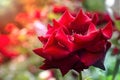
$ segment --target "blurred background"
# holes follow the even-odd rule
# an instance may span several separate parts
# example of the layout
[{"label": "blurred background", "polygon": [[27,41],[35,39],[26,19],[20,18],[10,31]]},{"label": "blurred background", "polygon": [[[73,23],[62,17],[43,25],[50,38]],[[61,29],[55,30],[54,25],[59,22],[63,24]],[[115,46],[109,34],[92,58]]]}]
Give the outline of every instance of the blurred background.
[{"label": "blurred background", "polygon": [[[77,75],[75,71],[71,71],[63,77],[62,76],[59,70],[50,70],[44,71],[39,69],[39,66],[42,64],[43,58],[40,57],[34,54],[32,50],[39,47],[42,47],[42,45],[36,36],[40,35],[44,35],[47,28],[45,27],[48,23],[52,24],[51,23],[53,19],[57,19],[58,20],[63,13],[67,10],[74,16],[76,16],[76,15],[81,8],[87,12],[88,11],[91,13],[97,13],[100,20],[98,22],[96,27],[100,27],[106,24],[107,22],[112,21],[114,27],[112,39],[110,41],[112,42],[112,46],[107,53],[104,64],[105,64],[106,70],[104,71],[100,69],[92,67],[82,72],[83,80],[120,80],[120,28],[120,0],[69,0],[0,0],[0,80],[77,80]],[[35,33],[39,28],[40,32]],[[39,26],[44,26],[40,28],[39,27]]]}]

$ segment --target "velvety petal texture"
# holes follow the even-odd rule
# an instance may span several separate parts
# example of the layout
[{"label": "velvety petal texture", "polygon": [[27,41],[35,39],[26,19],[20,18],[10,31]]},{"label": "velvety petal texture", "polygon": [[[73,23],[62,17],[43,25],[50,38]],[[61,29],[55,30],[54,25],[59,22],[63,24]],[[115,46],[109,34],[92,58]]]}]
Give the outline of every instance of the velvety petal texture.
[{"label": "velvety petal texture", "polygon": [[[67,11],[65,12],[61,18],[57,21],[58,20],[53,20],[53,25],[48,25],[48,30],[46,34],[46,35],[38,37],[41,42],[43,43],[43,47],[41,48],[35,49],[34,52],[38,55],[44,58],[45,58],[44,64],[39,68],[44,69],[48,69],[55,68],[60,69],[63,75],[65,75],[69,70],[73,69],[77,71],[78,72],[83,71],[81,70],[86,69],[90,66],[94,66],[100,68],[104,70],[105,68],[103,63],[107,51],[110,47],[111,45],[108,39],[110,39],[112,35],[112,23],[110,22],[103,27],[98,29],[96,23],[97,25],[98,19],[99,21],[97,14],[94,14],[93,17],[91,17],[81,9],[76,17],[74,17]],[[92,15],[91,13],[90,15]]]}]

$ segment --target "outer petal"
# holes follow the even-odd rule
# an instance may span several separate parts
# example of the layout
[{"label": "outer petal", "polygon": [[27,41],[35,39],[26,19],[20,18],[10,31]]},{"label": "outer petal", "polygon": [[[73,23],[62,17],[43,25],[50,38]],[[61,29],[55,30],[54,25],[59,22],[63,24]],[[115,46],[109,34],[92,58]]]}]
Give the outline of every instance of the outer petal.
[{"label": "outer petal", "polygon": [[106,51],[111,47],[111,43],[109,42],[107,42],[106,47]]},{"label": "outer petal", "polygon": [[49,38],[47,42],[44,46],[43,51],[44,54],[45,52],[45,55],[49,55],[53,58],[58,59],[62,58],[68,55],[69,53],[69,51],[65,48],[67,47],[64,47],[61,45],[59,43],[55,38],[56,32],[52,34]]},{"label": "outer petal", "polygon": [[54,18],[53,22],[53,26],[50,25],[50,24],[47,26],[49,30],[47,31],[46,36],[49,36],[60,28],[63,27],[64,27],[61,23],[57,22]]},{"label": "outer petal", "polygon": [[80,72],[84,69],[87,69],[89,67],[85,65],[80,61],[79,61],[77,62],[76,62],[73,68],[75,70],[78,72]]},{"label": "outer petal", "polygon": [[79,26],[91,21],[91,20],[82,10],[82,8],[80,11],[73,22],[71,23],[77,25]]},{"label": "outer petal", "polygon": [[110,21],[102,30],[102,32],[104,36],[106,39],[110,39],[112,35],[112,23]]},{"label": "outer petal", "polygon": [[67,33],[69,33],[68,29],[66,28],[68,27],[66,27],[62,24],[59,22],[55,20],[53,20],[54,24],[53,25],[55,29],[55,30],[59,30],[61,28]]},{"label": "outer petal", "polygon": [[83,34],[83,35],[87,32],[89,25],[91,21],[91,20],[85,13],[84,14],[82,10],[80,10],[79,14],[78,14],[73,22],[72,21],[69,27],[68,27],[71,32],[73,33],[74,31],[74,33]]},{"label": "outer petal", "polygon": [[62,25],[54,19],[53,22],[53,27],[56,28],[62,27]]},{"label": "outer petal", "polygon": [[56,32],[52,33],[47,42],[44,46],[44,49],[46,49],[46,48],[56,44],[55,36]]},{"label": "outer petal", "polygon": [[52,46],[47,48],[43,50],[44,54],[47,55],[51,56],[51,58],[56,59],[60,59],[65,57],[69,55],[71,53],[69,51],[62,47],[58,45],[52,45]]},{"label": "outer petal", "polygon": [[[91,52],[103,52],[104,53],[106,49],[106,42],[107,41],[103,40],[101,41],[100,41],[96,43],[95,42],[93,46],[93,44],[86,47],[86,51],[87,50]],[[91,46],[92,46],[92,47],[91,48]]]},{"label": "outer petal", "polygon": [[47,26],[47,28],[48,30],[52,28],[53,26],[52,27],[49,23]]},{"label": "outer petal", "polygon": [[70,52],[65,49],[58,46],[52,46],[46,49],[40,48],[33,50],[36,54],[44,58],[49,60],[54,59],[58,60],[59,59],[63,58],[69,55]]},{"label": "outer petal", "polygon": [[67,26],[74,20],[74,18],[67,10],[60,19],[59,22],[64,25]]},{"label": "outer petal", "polygon": [[45,69],[58,68],[60,69],[63,75],[65,75],[69,70],[73,68],[74,64],[79,61],[79,57],[74,55],[75,56],[69,56],[63,59],[59,60],[53,60],[51,61],[45,60],[45,64],[39,68]]},{"label": "outer petal", "polygon": [[97,31],[96,26],[92,23],[90,23],[87,34],[89,34],[89,33]]},{"label": "outer petal", "polygon": [[92,22],[96,25],[98,22],[98,15],[96,14],[94,14],[92,20]]},{"label": "outer petal", "polygon": [[50,60],[51,58],[51,56],[50,55],[46,55],[43,51],[43,48],[38,48],[34,50],[33,50],[36,54],[44,58],[46,58]]},{"label": "outer petal", "polygon": [[103,57],[94,64],[92,65],[94,66],[102,69],[105,70],[104,64],[103,64],[106,53],[106,51],[110,48],[111,44],[112,43],[108,42],[106,44],[106,50],[104,54],[103,53]]},{"label": "outer petal", "polygon": [[64,46],[71,51],[73,50],[74,45],[70,40],[68,36],[68,35],[65,34],[63,30],[64,29],[59,29],[58,32],[57,31],[55,38],[56,36],[56,40],[62,44],[64,45],[62,46]]},{"label": "outer petal", "polygon": [[92,65],[101,69],[105,70],[105,67],[103,63],[103,60],[99,60],[94,64]]},{"label": "outer petal", "polygon": [[90,66],[94,64],[100,59],[103,57],[103,53],[96,53],[86,52],[80,55],[81,62],[85,64],[86,66]]},{"label": "outer petal", "polygon": [[46,44],[48,40],[49,37],[45,37],[41,36],[37,38],[44,44]]}]

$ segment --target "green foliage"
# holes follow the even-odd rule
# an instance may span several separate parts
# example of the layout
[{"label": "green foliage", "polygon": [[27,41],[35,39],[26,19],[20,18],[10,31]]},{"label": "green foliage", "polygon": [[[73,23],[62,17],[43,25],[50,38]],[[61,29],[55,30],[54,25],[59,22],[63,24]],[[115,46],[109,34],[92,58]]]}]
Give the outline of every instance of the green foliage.
[{"label": "green foliage", "polygon": [[118,74],[115,79],[116,80],[120,80],[120,74]]},{"label": "green foliage", "polygon": [[119,30],[120,32],[120,20],[116,20],[115,23],[117,30]]},{"label": "green foliage", "polygon": [[83,3],[84,8],[90,11],[104,11],[105,9],[104,0],[93,0],[95,1],[91,0],[84,0]]},{"label": "green foliage", "polygon": [[35,80],[33,75],[29,72],[21,72],[23,73],[16,74],[16,75],[13,80]]}]

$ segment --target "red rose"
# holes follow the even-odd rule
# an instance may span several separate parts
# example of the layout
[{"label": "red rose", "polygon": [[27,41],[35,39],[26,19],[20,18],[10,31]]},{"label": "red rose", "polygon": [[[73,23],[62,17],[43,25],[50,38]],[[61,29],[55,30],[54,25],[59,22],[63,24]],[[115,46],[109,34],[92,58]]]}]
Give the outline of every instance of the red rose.
[{"label": "red rose", "polygon": [[44,69],[46,69],[57,68],[61,70],[63,75],[67,73],[70,69],[73,69],[79,72],[89,67],[90,66],[95,66],[104,69],[104,67],[103,63],[106,53],[106,51],[110,48],[111,44],[107,40],[111,38],[112,34],[112,24],[110,21],[104,28],[98,29],[96,29],[95,21],[97,21],[97,19],[96,15],[92,18],[91,18],[81,10],[80,11],[76,17],[74,17],[67,11],[65,12],[59,21],[53,20],[53,26],[49,25],[48,26],[48,30],[45,36],[39,36],[40,41],[44,44],[42,48],[35,49],[34,52],[40,56],[43,56],[41,57],[45,58],[44,65],[39,68]]}]

